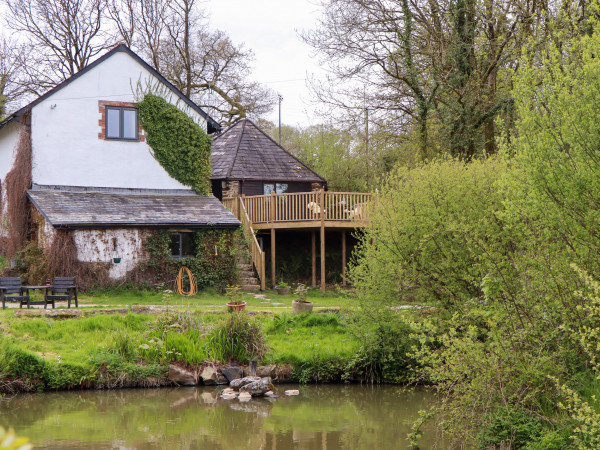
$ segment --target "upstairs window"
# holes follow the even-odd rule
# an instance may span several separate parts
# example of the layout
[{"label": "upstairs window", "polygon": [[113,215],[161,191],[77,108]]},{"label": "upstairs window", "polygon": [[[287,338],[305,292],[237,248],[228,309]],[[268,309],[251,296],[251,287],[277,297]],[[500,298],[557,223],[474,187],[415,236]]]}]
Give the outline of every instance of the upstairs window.
[{"label": "upstairs window", "polygon": [[171,256],[177,258],[194,257],[196,252],[195,253],[195,249],[194,232],[175,232],[170,234],[170,252]]},{"label": "upstairs window", "polygon": [[106,106],[106,129],[106,139],[127,140],[139,140],[138,131],[138,112],[136,108],[122,107]]}]

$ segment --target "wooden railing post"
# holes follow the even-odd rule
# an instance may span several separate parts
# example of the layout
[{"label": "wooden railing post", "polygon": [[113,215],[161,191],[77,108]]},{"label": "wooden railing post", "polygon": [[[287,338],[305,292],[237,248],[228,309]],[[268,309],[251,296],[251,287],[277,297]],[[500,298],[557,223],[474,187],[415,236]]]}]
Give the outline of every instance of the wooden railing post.
[{"label": "wooden railing post", "polygon": [[321,217],[320,238],[321,270],[321,291],[325,292],[325,254],[325,213],[326,215],[325,206],[325,193],[324,189],[321,189],[320,194],[320,212]]}]

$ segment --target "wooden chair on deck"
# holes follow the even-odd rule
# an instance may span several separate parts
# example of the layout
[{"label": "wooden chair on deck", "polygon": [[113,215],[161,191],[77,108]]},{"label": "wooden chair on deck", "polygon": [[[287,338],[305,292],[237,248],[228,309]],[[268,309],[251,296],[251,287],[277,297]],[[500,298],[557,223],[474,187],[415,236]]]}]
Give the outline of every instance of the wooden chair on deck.
[{"label": "wooden chair on deck", "polygon": [[49,287],[46,291],[45,300],[54,304],[55,301],[68,301],[68,308],[70,308],[71,300],[75,300],[75,306],[78,307],[78,303],[77,288],[75,282],[75,277],[55,277],[52,287]]},{"label": "wooden chair on deck", "polygon": [[25,304],[29,305],[30,299],[29,292],[27,288],[22,287],[20,277],[8,277],[6,278],[0,278],[0,296],[3,309],[6,309],[6,301],[19,302],[21,308]]}]

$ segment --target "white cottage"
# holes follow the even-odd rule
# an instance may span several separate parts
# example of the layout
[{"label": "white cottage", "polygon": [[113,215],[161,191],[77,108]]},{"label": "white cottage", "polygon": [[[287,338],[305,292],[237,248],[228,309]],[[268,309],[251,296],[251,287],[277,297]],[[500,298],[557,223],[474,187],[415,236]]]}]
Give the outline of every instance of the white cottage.
[{"label": "white cottage", "polygon": [[144,236],[154,229],[168,229],[171,233],[171,251],[174,257],[184,256],[190,232],[203,228],[239,228],[239,222],[216,198],[196,195],[194,191],[171,177],[154,158],[139,123],[135,100],[139,86],[153,86],[159,89],[167,101],[176,104],[209,134],[220,130],[219,124],[126,46],[122,44],[117,46],[84,69],[0,123],[0,184],[2,188],[3,212],[6,212],[7,187],[4,182],[10,171],[15,169],[18,143],[23,131],[29,135],[31,152],[30,187],[27,192],[37,224],[37,240],[47,249],[58,229],[71,230],[77,249],[77,258],[83,262],[101,262],[110,264],[110,278],[122,278],[146,256],[143,247]]}]

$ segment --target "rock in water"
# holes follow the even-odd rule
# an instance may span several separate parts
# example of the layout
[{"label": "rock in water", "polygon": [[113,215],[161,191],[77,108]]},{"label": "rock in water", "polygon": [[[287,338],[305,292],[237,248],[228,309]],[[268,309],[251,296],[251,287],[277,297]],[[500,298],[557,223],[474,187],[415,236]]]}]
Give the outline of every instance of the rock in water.
[{"label": "rock in water", "polygon": [[247,392],[254,396],[262,396],[266,393],[269,392],[272,386],[270,377],[266,377],[256,381],[246,384],[240,388],[240,392]]},{"label": "rock in water", "polygon": [[169,370],[168,379],[179,385],[186,386],[194,386],[197,384],[196,379],[192,373],[188,371],[173,365],[169,365]]},{"label": "rock in water", "polygon": [[290,396],[299,395],[299,390],[286,390],[285,393],[286,396]]},{"label": "rock in water", "polygon": [[234,388],[235,389],[239,389],[243,386],[250,383],[257,381],[261,380],[260,379],[259,377],[243,377],[245,378],[236,379],[230,382],[230,387]]},{"label": "rock in water", "polygon": [[227,384],[225,379],[218,371],[218,370],[211,366],[206,366],[203,370],[201,376],[203,383],[206,385]]},{"label": "rock in water", "polygon": [[234,380],[242,378],[242,368],[236,365],[230,365],[226,367],[221,369],[221,372],[230,383]]}]

